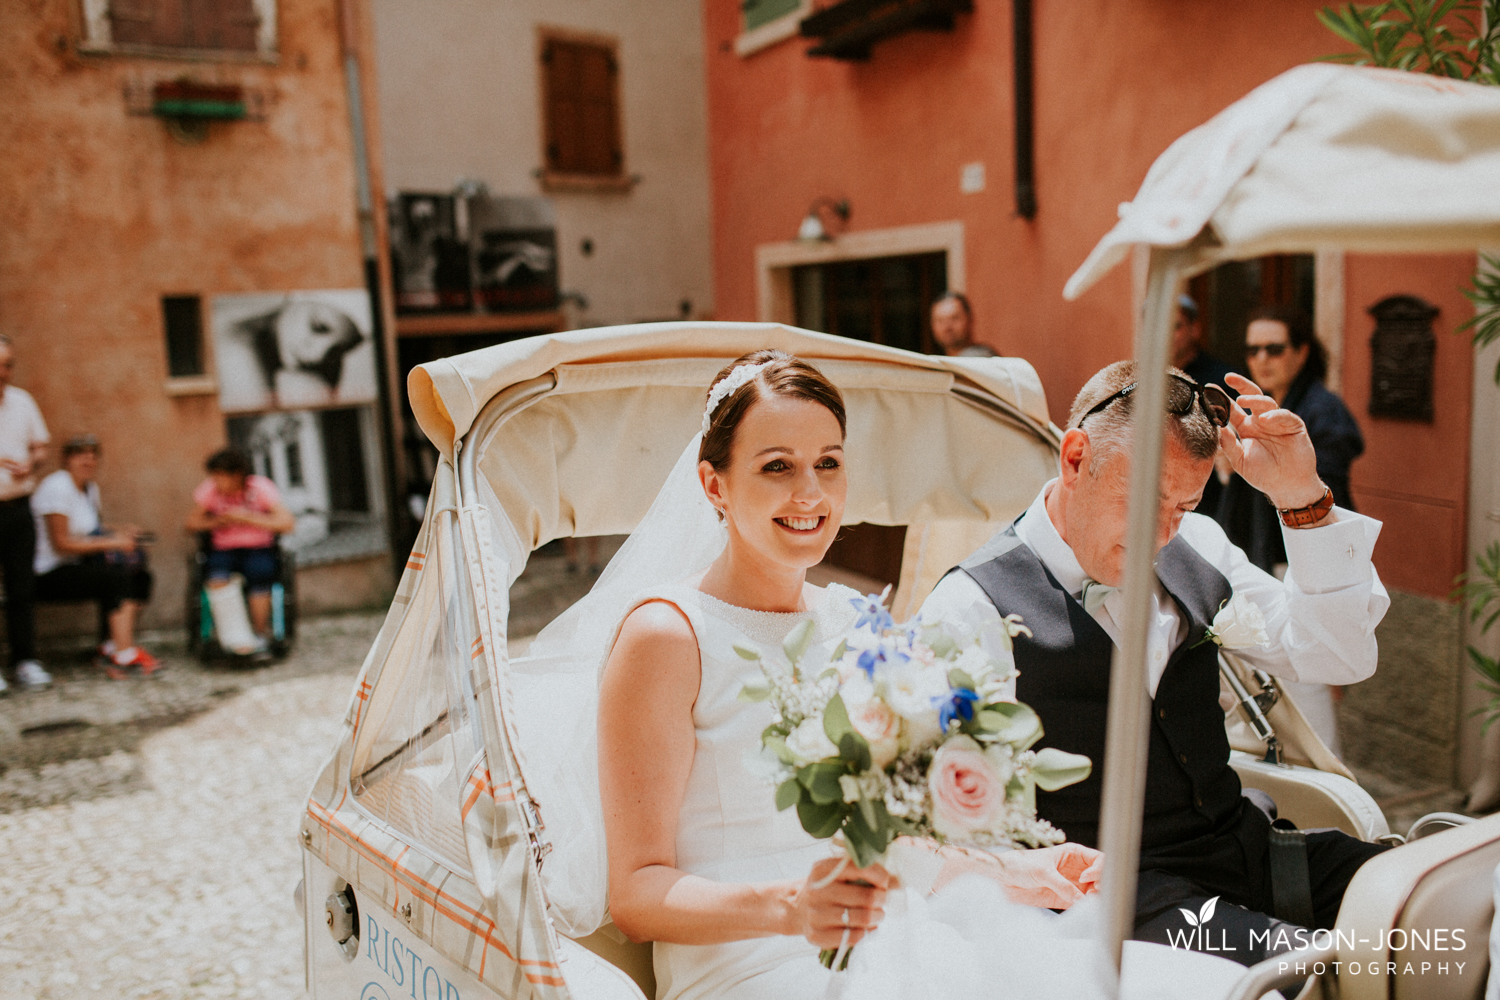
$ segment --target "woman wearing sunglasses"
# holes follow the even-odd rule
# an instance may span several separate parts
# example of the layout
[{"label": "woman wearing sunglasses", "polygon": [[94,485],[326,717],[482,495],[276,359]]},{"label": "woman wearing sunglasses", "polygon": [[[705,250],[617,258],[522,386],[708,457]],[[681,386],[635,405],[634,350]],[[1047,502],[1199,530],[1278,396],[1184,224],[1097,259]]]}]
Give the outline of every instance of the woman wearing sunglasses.
[{"label": "woman wearing sunglasses", "polygon": [[[1246,358],[1250,378],[1280,405],[1298,415],[1305,423],[1317,455],[1317,471],[1341,508],[1355,510],[1349,486],[1350,465],[1365,449],[1358,423],[1340,398],[1323,385],[1328,363],[1322,346],[1314,337],[1306,314],[1292,306],[1264,307],[1252,313],[1246,335]],[[1217,517],[1231,540],[1242,548],[1252,562],[1275,575],[1287,561],[1277,514],[1263,496],[1241,478],[1234,475],[1225,492]]]},{"label": "woman wearing sunglasses", "polygon": [[[1303,419],[1316,452],[1318,473],[1341,508],[1355,510],[1349,486],[1350,465],[1365,450],[1362,435],[1356,420],[1340,398],[1325,386],[1326,357],[1305,313],[1295,307],[1273,306],[1253,311],[1246,333],[1246,360],[1251,378],[1280,405]],[[1278,515],[1269,501],[1237,474],[1226,485],[1217,516],[1230,540],[1243,549],[1251,562],[1279,577],[1284,575],[1287,559]],[[1332,690],[1324,685],[1288,683],[1308,720],[1325,744],[1338,756],[1340,752]]]}]

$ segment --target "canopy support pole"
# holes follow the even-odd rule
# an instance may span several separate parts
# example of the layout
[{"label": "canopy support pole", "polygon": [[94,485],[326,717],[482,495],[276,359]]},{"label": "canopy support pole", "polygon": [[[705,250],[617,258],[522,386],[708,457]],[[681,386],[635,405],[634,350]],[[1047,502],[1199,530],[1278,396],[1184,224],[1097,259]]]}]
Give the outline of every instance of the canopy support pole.
[{"label": "canopy support pole", "polygon": [[1146,656],[1159,512],[1159,487],[1164,441],[1167,374],[1176,292],[1190,253],[1184,249],[1152,248],[1144,314],[1136,332],[1134,349],[1139,385],[1133,395],[1130,495],[1123,580],[1124,620],[1121,641],[1114,651],[1110,684],[1102,799],[1100,847],[1106,856],[1103,889],[1107,911],[1106,970],[1114,975],[1113,991],[1117,994],[1123,943],[1133,931],[1150,728]]}]

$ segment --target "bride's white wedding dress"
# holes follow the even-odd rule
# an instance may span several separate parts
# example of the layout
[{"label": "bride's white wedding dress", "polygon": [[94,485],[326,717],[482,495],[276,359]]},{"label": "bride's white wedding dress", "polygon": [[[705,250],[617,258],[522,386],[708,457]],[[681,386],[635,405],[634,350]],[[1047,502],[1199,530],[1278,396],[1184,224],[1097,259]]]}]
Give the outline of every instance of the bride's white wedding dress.
[{"label": "bride's white wedding dress", "polygon": [[[834,974],[820,966],[817,948],[801,937],[774,936],[710,946],[656,943],[654,951],[659,1000],[815,1000],[819,998],[912,1000],[967,997],[1001,1000],[1104,997],[1096,939],[1103,917],[1094,896],[1062,915],[1009,902],[995,882],[969,876],[928,897],[923,887],[889,893],[886,921],[855,949],[847,972]],[[854,623],[853,590],[839,585],[806,589],[807,613],[769,613],[728,605],[685,583],[652,589],[648,597],[670,601],[687,616],[699,641],[702,679],[693,713],[697,744],[676,832],[677,868],[719,882],[802,880],[817,860],[831,856],[833,847],[804,833],[794,810],[776,811],[773,788],[746,759],[759,749],[760,732],[773,720],[770,705],[738,700],[742,685],[760,675],[759,665],[735,654],[733,645],[760,647],[770,656],[793,627],[810,616],[815,622],[814,644],[832,648]],[[1127,944],[1123,997],[1200,999],[1225,996],[1244,969],[1223,959],[1132,942]]]},{"label": "bride's white wedding dress", "polygon": [[[777,812],[773,787],[747,764],[772,717],[770,705],[737,700],[743,682],[759,676],[759,666],[733,653],[735,643],[773,650],[795,625],[810,615],[817,623],[815,642],[831,644],[856,621],[849,587],[808,588],[805,613],[776,614],[730,606],[696,590],[696,582],[725,547],[727,535],[697,481],[697,436],[684,449],[651,509],[588,595],[542,631],[511,679],[524,710],[518,721],[533,796],[544,803],[553,851],[542,870],[551,916],[565,934],[588,935],[605,919],[605,847],[596,771],[578,767],[579,753],[596,753],[593,708],[597,703],[597,681],[622,620],[635,606],[653,597],[670,601],[686,614],[699,642],[703,680],[694,708],[696,747],[676,836],[677,865],[685,871],[721,881],[801,880],[833,847],[804,833],[794,811]],[[821,968],[817,948],[801,937],[775,936],[711,946],[655,944],[655,964],[660,1000],[956,1000],[1084,1000],[1105,994],[1097,974],[1102,915],[1092,895],[1063,915],[1010,903],[991,880],[969,876],[928,897],[922,886],[888,894],[886,920],[855,949],[847,972],[834,974]],[[1229,960],[1128,941],[1121,996],[1133,1000],[1205,1000],[1225,996],[1244,970]],[[912,871],[904,874],[909,885],[921,881]],[[582,710],[556,713],[558,703]]]}]

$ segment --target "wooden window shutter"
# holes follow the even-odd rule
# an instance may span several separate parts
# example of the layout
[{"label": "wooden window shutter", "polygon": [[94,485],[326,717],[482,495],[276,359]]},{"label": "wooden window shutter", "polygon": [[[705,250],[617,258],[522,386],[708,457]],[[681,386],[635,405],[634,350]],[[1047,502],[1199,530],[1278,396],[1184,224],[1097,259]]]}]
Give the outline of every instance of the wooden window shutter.
[{"label": "wooden window shutter", "polygon": [[260,19],[254,8],[253,0],[185,0],[188,13],[186,46],[193,48],[232,51],[255,51],[257,47],[257,35]]},{"label": "wooden window shutter", "polygon": [[181,0],[111,0],[108,6],[112,37],[114,44],[165,47],[180,45],[182,20]]},{"label": "wooden window shutter", "polygon": [[618,66],[612,46],[548,38],[542,50],[545,117],[545,148],[546,170],[558,174],[617,176],[623,171],[623,153],[620,136],[618,105]]},{"label": "wooden window shutter", "polygon": [[116,44],[151,47],[253,52],[257,50],[259,19],[252,0],[111,0],[108,8],[113,40]]}]

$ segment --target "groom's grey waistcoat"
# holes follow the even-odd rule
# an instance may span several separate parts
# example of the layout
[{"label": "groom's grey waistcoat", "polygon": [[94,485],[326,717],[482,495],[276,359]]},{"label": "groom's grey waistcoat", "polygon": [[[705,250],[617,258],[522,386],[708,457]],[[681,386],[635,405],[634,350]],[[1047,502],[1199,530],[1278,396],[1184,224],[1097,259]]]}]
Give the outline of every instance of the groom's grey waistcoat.
[{"label": "groom's grey waistcoat", "polygon": [[[1016,637],[1017,699],[1038,711],[1046,733],[1038,745],[1088,755],[1095,765],[1089,779],[1052,793],[1037,792],[1037,813],[1066,832],[1070,841],[1097,846],[1112,646],[1110,636],[1059,583],[1012,527],[994,537],[958,568],[975,580],[1002,615],[1019,614],[1033,635]],[[1238,825],[1242,807],[1240,782],[1228,764],[1230,750],[1218,697],[1217,646],[1211,642],[1199,643],[1218,608],[1233,592],[1226,578],[1178,536],[1159,552],[1157,576],[1190,625],[1186,637],[1169,659],[1152,703],[1142,851],[1181,848],[1198,839],[1228,834]]]}]

